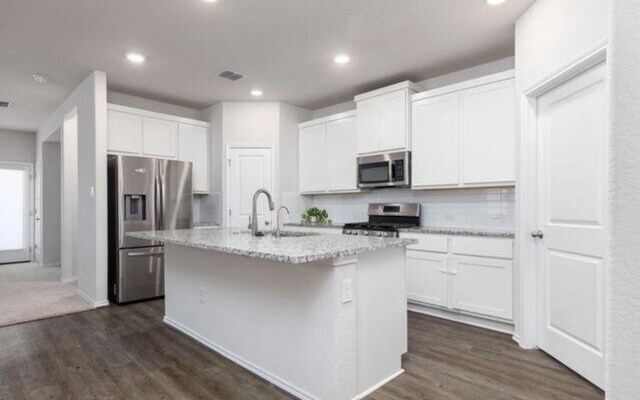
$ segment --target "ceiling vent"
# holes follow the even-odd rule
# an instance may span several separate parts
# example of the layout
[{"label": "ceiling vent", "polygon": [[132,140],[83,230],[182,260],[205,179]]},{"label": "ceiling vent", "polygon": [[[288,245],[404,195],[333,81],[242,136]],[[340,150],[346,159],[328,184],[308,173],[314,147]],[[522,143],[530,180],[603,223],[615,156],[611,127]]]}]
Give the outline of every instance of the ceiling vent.
[{"label": "ceiling vent", "polygon": [[12,104],[11,102],[5,101],[0,101],[0,108],[9,108]]},{"label": "ceiling vent", "polygon": [[243,75],[230,70],[226,70],[222,72],[217,75],[222,78],[227,79],[234,82],[242,79],[246,76]]}]

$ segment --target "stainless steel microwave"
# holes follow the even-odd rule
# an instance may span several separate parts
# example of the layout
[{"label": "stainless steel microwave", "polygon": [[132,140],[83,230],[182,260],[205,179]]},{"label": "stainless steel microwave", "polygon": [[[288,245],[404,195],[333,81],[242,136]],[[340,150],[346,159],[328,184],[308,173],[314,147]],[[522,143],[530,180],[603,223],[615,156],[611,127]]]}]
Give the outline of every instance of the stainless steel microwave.
[{"label": "stainless steel microwave", "polygon": [[358,188],[364,188],[406,187],[410,186],[411,166],[411,151],[400,152],[358,157],[357,161],[358,165]]}]

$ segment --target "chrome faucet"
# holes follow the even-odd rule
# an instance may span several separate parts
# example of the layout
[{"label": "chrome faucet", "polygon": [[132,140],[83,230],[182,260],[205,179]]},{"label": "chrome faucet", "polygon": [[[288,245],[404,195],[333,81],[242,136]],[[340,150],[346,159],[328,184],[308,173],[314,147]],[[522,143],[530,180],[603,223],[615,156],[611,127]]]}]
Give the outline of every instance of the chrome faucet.
[{"label": "chrome faucet", "polygon": [[249,222],[252,236],[264,236],[264,234],[258,231],[257,205],[257,200],[260,194],[263,193],[266,195],[269,203],[269,208],[272,212],[275,208],[274,203],[271,194],[265,189],[260,189],[255,192],[253,198],[252,209],[252,213],[251,218]]},{"label": "chrome faucet", "polygon": [[282,206],[278,209],[277,214],[277,219],[276,232],[275,234],[276,238],[280,238],[281,235],[280,230],[281,225],[280,222],[280,211],[284,210],[288,213],[286,214],[290,214],[290,213],[289,209],[285,206]]}]

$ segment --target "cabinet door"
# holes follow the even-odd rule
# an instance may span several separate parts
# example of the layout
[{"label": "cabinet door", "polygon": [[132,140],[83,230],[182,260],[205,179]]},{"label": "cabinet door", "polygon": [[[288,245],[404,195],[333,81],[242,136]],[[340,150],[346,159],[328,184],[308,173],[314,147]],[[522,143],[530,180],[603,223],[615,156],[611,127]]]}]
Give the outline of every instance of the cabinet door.
[{"label": "cabinet door", "polygon": [[385,151],[402,150],[407,148],[408,108],[408,96],[405,90],[392,93],[380,97],[381,105],[381,126],[380,151]]},{"label": "cabinet door", "polygon": [[299,140],[299,180],[300,192],[321,192],[328,190],[328,177],[326,164],[327,160],[326,153],[326,133],[324,124],[321,124],[300,129]]},{"label": "cabinet door", "polygon": [[209,166],[208,157],[209,153],[208,146],[208,129],[204,127],[180,123],[179,128],[178,159],[182,161],[191,161],[193,164],[192,181],[193,191],[197,193],[209,193]]},{"label": "cabinet door", "polygon": [[447,287],[448,283],[447,278],[447,266],[448,258],[447,254],[418,251],[407,251],[407,295],[408,299],[424,303],[443,307],[447,307]]},{"label": "cabinet door", "polygon": [[330,122],[326,124],[327,160],[327,166],[329,178],[329,190],[334,191],[357,190],[357,145],[356,122],[355,117],[351,117],[335,121]]},{"label": "cabinet door", "polygon": [[357,138],[358,154],[368,153],[372,152],[379,151],[382,128],[382,118],[381,103],[379,98],[371,98],[357,103]]},{"label": "cabinet door", "polygon": [[507,80],[467,90],[462,93],[462,180],[464,184],[508,183],[515,181],[515,138],[516,132],[515,111],[515,92],[513,80]]},{"label": "cabinet door", "polygon": [[452,279],[451,288],[451,304],[453,308],[474,313],[511,320],[512,316],[512,268],[513,262],[509,260],[496,259],[479,257],[453,256],[451,272]]},{"label": "cabinet door", "polygon": [[142,150],[142,116],[118,111],[108,110],[107,115],[107,147],[108,151],[113,152],[133,154],[140,154]]},{"label": "cabinet door", "polygon": [[412,117],[413,121],[412,132],[412,186],[420,186],[459,185],[459,148],[460,126],[460,97],[458,93],[453,93],[415,102],[412,106]]},{"label": "cabinet door", "polygon": [[150,156],[169,158],[176,158],[178,154],[178,122],[148,117],[143,117],[143,154]]}]

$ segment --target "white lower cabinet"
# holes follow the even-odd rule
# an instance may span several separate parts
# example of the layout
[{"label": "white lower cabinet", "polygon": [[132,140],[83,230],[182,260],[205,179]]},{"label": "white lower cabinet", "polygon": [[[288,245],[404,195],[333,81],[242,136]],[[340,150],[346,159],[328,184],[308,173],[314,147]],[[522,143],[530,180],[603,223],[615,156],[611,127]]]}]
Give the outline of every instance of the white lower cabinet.
[{"label": "white lower cabinet", "polygon": [[481,318],[488,318],[506,322],[513,321],[513,297],[512,293],[513,267],[513,240],[506,238],[496,238],[415,234],[402,234],[401,237],[418,239],[420,243],[410,246],[407,250],[407,295],[409,302],[436,307],[458,313],[462,312]]},{"label": "white lower cabinet", "polygon": [[512,319],[512,260],[462,256],[452,256],[451,263],[451,308],[509,320]]},{"label": "white lower cabinet", "polygon": [[407,294],[409,299],[443,307],[448,305],[447,297],[448,276],[447,272],[448,258],[447,254],[408,250],[406,258],[408,282],[407,283]]}]

